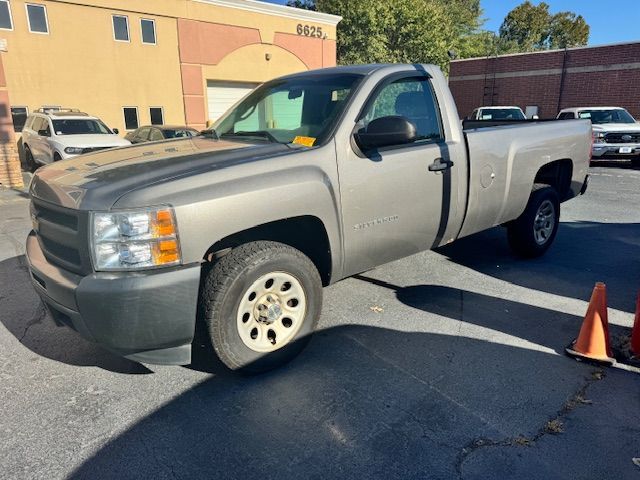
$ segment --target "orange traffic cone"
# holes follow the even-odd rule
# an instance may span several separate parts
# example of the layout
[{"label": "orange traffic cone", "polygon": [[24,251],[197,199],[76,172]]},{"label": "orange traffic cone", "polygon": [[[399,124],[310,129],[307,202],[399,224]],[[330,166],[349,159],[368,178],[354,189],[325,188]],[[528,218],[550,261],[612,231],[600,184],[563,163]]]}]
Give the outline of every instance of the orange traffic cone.
[{"label": "orange traffic cone", "polygon": [[631,353],[636,357],[640,357],[640,290],[637,297],[635,317],[634,323],[631,335],[630,345]]},{"label": "orange traffic cone", "polygon": [[575,340],[565,349],[567,354],[575,358],[595,361],[610,364],[616,363],[612,356],[608,328],[608,317],[607,308],[606,287],[604,283],[598,282],[595,286],[591,297],[588,309],[577,339]]}]

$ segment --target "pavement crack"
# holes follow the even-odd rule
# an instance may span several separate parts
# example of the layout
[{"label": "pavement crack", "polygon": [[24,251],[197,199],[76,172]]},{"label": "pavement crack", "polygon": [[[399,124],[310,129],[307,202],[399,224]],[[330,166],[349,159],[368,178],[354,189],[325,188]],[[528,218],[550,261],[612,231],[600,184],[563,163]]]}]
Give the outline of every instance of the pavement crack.
[{"label": "pavement crack", "polygon": [[554,415],[531,436],[520,435],[497,440],[488,439],[484,437],[473,439],[462,448],[457,457],[455,468],[459,479],[463,478],[462,468],[465,461],[471,454],[480,449],[488,447],[528,447],[532,446],[539,440],[547,435],[554,435],[561,434],[564,430],[564,418],[572,411],[579,406],[591,404],[591,401],[586,399],[585,396],[587,390],[591,384],[604,378],[604,370],[597,368],[592,371],[590,376],[586,378],[584,383],[563,405]]},{"label": "pavement crack", "polygon": [[47,312],[43,302],[39,301],[36,311],[32,317],[26,324],[25,328],[22,334],[19,339],[19,341],[21,344],[31,327],[42,322],[46,316]]}]

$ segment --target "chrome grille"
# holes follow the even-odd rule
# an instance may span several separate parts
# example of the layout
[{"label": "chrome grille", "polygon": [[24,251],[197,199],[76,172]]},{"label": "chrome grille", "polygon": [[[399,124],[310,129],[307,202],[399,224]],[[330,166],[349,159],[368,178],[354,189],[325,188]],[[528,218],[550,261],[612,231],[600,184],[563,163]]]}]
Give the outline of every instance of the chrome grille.
[{"label": "chrome grille", "polygon": [[34,230],[44,254],[48,261],[65,269],[80,274],[86,274],[91,272],[91,265],[88,253],[87,224],[87,213],[62,207],[33,198],[30,205]]},{"label": "chrome grille", "polygon": [[605,134],[605,139],[606,143],[622,144],[629,143],[640,143],[640,132],[613,132]]}]

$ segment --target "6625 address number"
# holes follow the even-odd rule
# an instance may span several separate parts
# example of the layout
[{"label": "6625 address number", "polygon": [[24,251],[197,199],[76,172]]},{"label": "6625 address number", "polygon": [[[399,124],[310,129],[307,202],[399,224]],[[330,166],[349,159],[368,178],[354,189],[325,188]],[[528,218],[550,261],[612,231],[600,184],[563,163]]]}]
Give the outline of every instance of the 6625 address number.
[{"label": "6625 address number", "polygon": [[314,26],[308,25],[298,24],[296,30],[298,35],[320,38],[324,37],[323,36],[323,32],[321,27]]}]

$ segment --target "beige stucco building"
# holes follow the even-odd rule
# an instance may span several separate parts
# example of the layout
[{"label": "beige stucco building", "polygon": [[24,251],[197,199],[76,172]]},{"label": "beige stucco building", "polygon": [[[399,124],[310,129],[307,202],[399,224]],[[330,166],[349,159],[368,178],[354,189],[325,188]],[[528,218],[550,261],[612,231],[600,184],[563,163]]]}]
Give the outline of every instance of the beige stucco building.
[{"label": "beige stucco building", "polygon": [[257,84],[283,74],[336,65],[336,26],[341,17],[249,0],[0,0],[0,104],[0,143],[0,185],[20,184],[19,164],[15,158],[21,125],[27,113],[41,107],[61,107],[76,108],[101,118],[110,127],[119,129],[122,134],[138,126],[152,123],[181,124],[202,128]]}]

